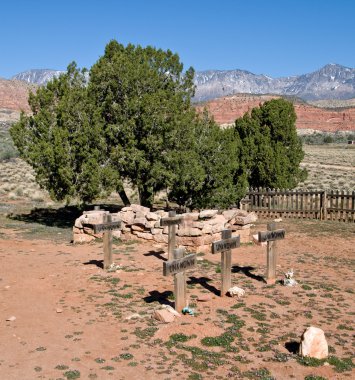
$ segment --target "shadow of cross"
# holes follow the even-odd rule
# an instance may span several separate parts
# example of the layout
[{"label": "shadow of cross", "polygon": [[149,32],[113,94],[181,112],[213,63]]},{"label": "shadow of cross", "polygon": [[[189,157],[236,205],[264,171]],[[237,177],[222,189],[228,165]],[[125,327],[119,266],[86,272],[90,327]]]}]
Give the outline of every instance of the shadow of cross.
[{"label": "shadow of cross", "polygon": [[251,271],[255,270],[255,268],[250,266],[241,267],[241,266],[234,265],[232,268],[232,273],[237,273],[241,272],[242,273],[246,276],[255,280],[262,282],[264,282],[264,278],[262,276],[251,273]]},{"label": "shadow of cross", "polygon": [[148,252],[143,254],[145,256],[154,256],[161,260],[165,261],[169,260],[167,258],[163,256],[166,253],[162,250],[158,251],[154,251],[152,250]]},{"label": "shadow of cross", "polygon": [[211,281],[213,280],[207,277],[195,277],[191,276],[187,282],[188,285],[193,285],[198,284],[205,288],[205,289],[218,296],[220,296],[220,290],[219,290],[215,287],[207,282]]}]

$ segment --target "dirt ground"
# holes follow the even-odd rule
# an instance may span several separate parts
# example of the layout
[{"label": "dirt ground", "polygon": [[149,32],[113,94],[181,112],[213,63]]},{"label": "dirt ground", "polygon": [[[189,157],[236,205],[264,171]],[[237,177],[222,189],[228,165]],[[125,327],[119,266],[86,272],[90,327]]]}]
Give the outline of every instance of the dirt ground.
[{"label": "dirt ground", "polygon": [[[232,284],[245,289],[245,296],[239,299],[219,296],[220,283],[219,254],[199,254],[197,269],[187,272],[187,291],[195,316],[183,315],[170,324],[162,324],[152,318],[152,312],[163,304],[173,304],[173,278],[162,275],[166,247],[150,243],[114,241],[114,262],[122,267],[117,272],[109,273],[102,269],[103,242],[77,246],[70,244],[70,225],[55,227],[46,224],[43,220],[31,221],[25,218],[5,217],[3,212],[0,227],[0,379],[187,379],[354,379],[354,314],[355,226],[336,222],[285,220],[278,225],[286,230],[286,239],[278,242],[278,279],[282,280],[284,272],[293,268],[298,285],[294,287],[287,287],[279,283],[269,286],[263,280],[266,268],[266,248],[247,243],[232,252]],[[330,358],[326,361],[303,359],[296,354],[302,332],[310,325],[319,327],[325,331],[330,351]],[[252,231],[266,230],[267,220],[259,220]],[[211,299],[205,303],[197,300],[200,295],[210,295]]]}]

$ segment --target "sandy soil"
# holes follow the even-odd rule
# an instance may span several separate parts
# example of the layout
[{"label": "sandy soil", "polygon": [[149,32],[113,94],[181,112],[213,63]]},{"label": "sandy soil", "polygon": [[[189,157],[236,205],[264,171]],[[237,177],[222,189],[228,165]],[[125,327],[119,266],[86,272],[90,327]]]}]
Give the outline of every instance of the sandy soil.
[{"label": "sandy soil", "polygon": [[[103,250],[102,243],[78,246],[62,242],[53,235],[52,240],[39,240],[35,237],[22,238],[21,229],[0,228],[0,379],[83,379],[242,379],[304,379],[313,374],[313,379],[355,379],[355,371],[349,364],[349,358],[354,357],[354,288],[355,226],[314,222],[287,221],[279,224],[287,230],[286,239],[279,242],[278,277],[283,279],[283,273],[292,267],[299,285],[295,287],[286,287],[280,284],[269,286],[263,281],[266,264],[266,251],[264,247],[246,244],[233,252],[232,283],[245,289],[245,296],[240,299],[219,296],[220,274],[218,269],[219,255],[208,254],[199,256],[198,268],[187,273],[189,304],[195,311],[195,316],[182,316],[169,325],[160,323],[151,318],[153,310],[165,303],[173,304],[173,278],[162,276],[162,260],[166,260],[165,247],[146,243],[114,243],[114,261],[123,268],[114,273],[108,273],[102,269]],[[306,366],[294,352],[305,328],[311,325],[322,328],[326,334],[332,357],[339,359],[338,366],[324,362],[318,367]],[[203,294],[212,296],[208,302],[198,302],[197,297]],[[264,231],[266,223],[260,222],[254,229]],[[207,337],[220,337],[216,339],[202,340]],[[12,316],[17,318],[12,321],[5,321]]]}]

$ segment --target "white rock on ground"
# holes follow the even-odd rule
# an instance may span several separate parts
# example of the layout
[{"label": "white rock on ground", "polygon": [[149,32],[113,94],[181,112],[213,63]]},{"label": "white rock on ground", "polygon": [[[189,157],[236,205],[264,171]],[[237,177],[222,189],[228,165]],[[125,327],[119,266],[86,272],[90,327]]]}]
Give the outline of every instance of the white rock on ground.
[{"label": "white rock on ground", "polygon": [[301,356],[307,356],[318,359],[323,359],[328,357],[328,345],[325,336],[324,331],[321,329],[313,326],[309,326],[304,332],[301,338],[300,346],[300,350],[299,352]]}]

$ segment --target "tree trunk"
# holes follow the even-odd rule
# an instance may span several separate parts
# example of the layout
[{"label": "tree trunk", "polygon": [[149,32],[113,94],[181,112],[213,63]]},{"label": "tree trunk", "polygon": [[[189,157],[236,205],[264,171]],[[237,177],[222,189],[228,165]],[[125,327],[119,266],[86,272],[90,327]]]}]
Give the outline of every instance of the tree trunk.
[{"label": "tree trunk", "polygon": [[147,187],[143,185],[144,186],[139,186],[138,189],[139,194],[140,204],[145,207],[152,208],[153,204],[154,195],[152,189]]},{"label": "tree trunk", "polygon": [[130,206],[131,203],[123,187],[124,186],[121,186],[117,188],[117,191],[122,201],[125,206]]}]

